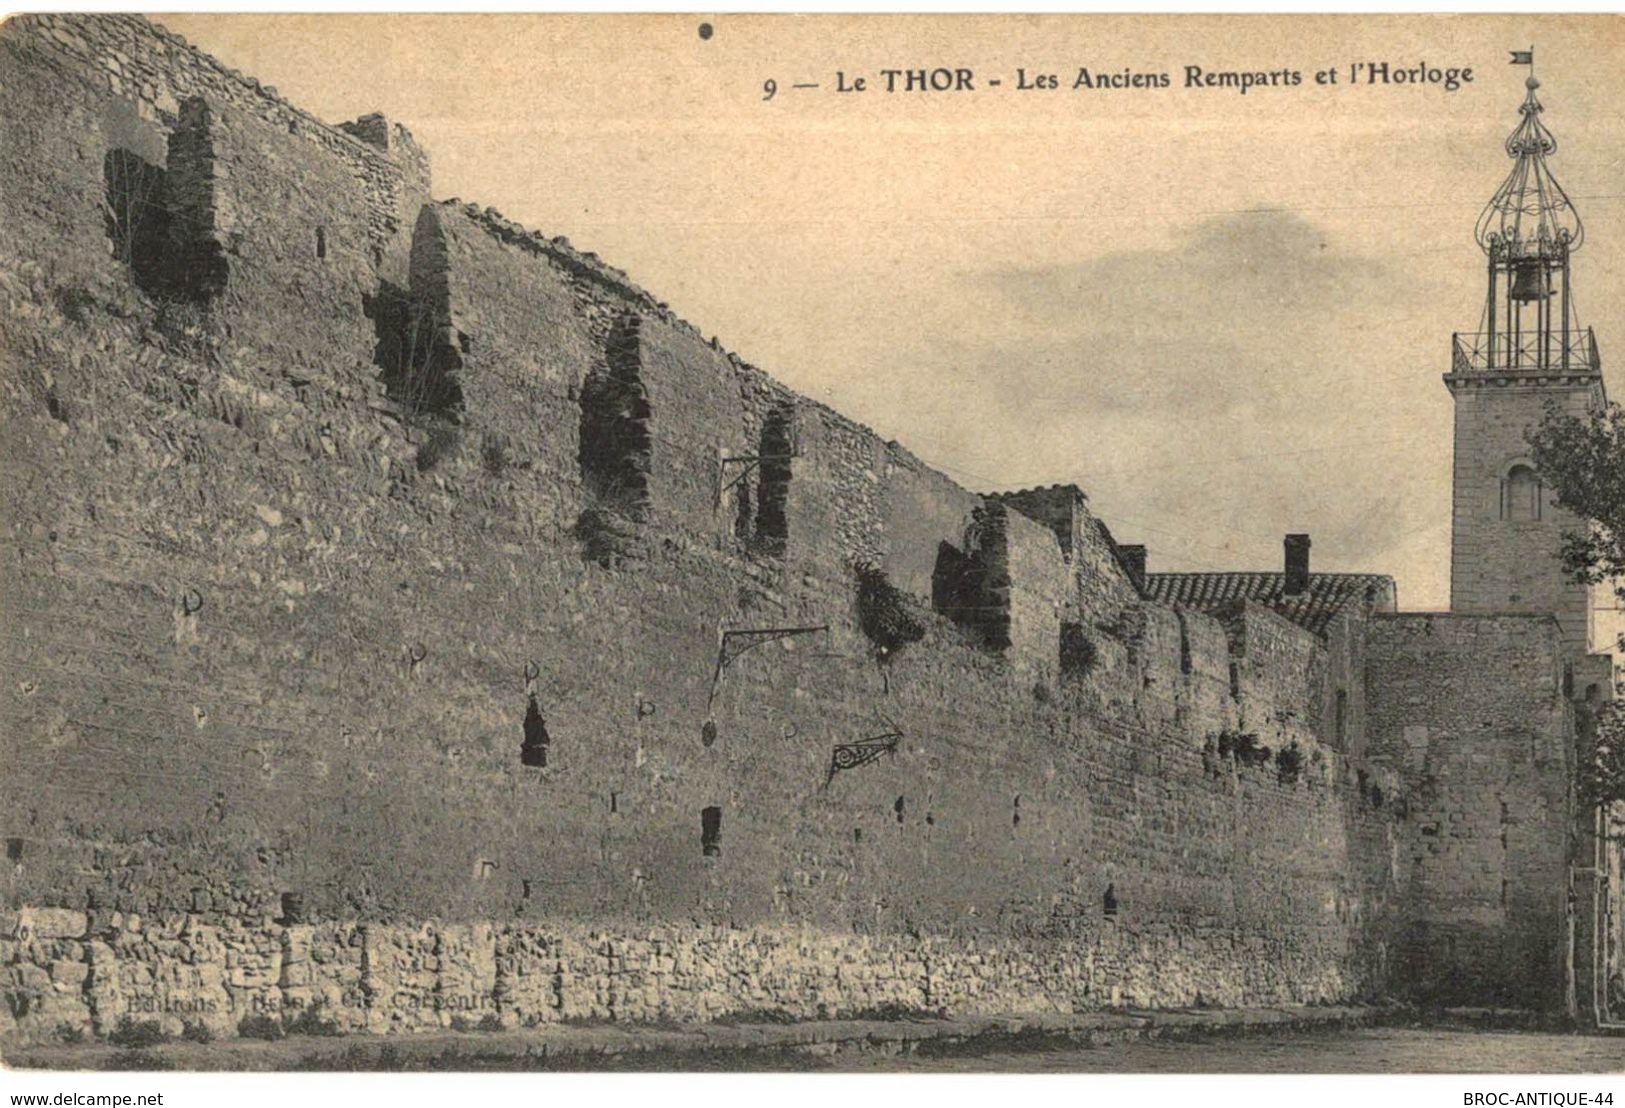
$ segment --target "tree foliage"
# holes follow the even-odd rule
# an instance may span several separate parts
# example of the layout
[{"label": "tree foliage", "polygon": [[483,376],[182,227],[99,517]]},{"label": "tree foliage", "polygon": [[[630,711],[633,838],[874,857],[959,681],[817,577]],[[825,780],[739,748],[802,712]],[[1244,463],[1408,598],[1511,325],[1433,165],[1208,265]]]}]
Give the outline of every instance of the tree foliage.
[{"label": "tree foliage", "polygon": [[1600,708],[1596,719],[1595,738],[1590,759],[1581,764],[1578,788],[1581,799],[1588,804],[1603,805],[1625,802],[1625,714],[1618,703],[1607,703]]},{"label": "tree foliage", "polygon": [[1590,585],[1616,579],[1616,591],[1625,597],[1625,497],[1625,409],[1611,402],[1606,410],[1584,419],[1562,412],[1549,404],[1543,423],[1529,436],[1534,462],[1544,484],[1556,491],[1558,504],[1586,521],[1587,526],[1564,535],[1562,554],[1564,568],[1578,580]]},{"label": "tree foliage", "polygon": [[892,585],[884,571],[867,563],[854,564],[859,626],[870,642],[876,659],[886,663],[901,649],[923,638],[926,627],[913,611],[913,605],[907,595]]},{"label": "tree foliage", "polygon": [[[1528,436],[1533,450],[1532,458],[1544,484],[1555,490],[1557,503],[1585,521],[1582,528],[1564,533],[1562,555],[1564,569],[1586,585],[1612,581],[1616,594],[1625,601],[1625,409],[1614,403],[1582,419],[1549,405],[1542,424]],[[1582,798],[1590,804],[1625,803],[1625,718],[1618,703],[1601,707],[1596,722],[1596,737],[1590,758],[1581,764],[1578,785]]]}]

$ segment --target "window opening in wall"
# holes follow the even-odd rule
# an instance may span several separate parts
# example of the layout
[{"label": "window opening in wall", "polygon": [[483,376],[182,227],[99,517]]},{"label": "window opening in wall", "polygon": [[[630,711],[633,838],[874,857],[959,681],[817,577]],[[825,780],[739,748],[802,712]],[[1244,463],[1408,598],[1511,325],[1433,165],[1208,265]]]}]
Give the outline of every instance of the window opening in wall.
[{"label": "window opening in wall", "polygon": [[1113,883],[1109,883],[1105,890],[1103,898],[1103,912],[1106,917],[1114,917],[1118,914],[1119,904],[1115,892],[1115,887]]},{"label": "window opening in wall", "polygon": [[116,148],[105,154],[103,208],[106,230],[115,258],[129,269],[137,286],[149,292],[161,291],[163,268],[169,232],[169,216],[165,192],[165,170],[127,149]]},{"label": "window opening in wall", "polygon": [[24,840],[19,837],[11,837],[6,839],[6,857],[8,861],[15,862],[20,861],[23,855],[24,847]]},{"label": "window opening in wall", "polygon": [[325,259],[327,254],[327,244],[325,228],[321,227],[317,227],[315,232],[316,252],[317,259]]},{"label": "window opening in wall", "polygon": [[1189,675],[1192,671],[1192,661],[1191,650],[1185,614],[1181,611],[1176,613],[1179,630],[1180,666],[1181,674]]},{"label": "window opening in wall", "polygon": [[896,820],[900,825],[904,822],[905,808],[905,796],[899,795],[896,799],[893,807]]},{"label": "window opening in wall", "polygon": [[1021,802],[1021,798],[1018,794],[1014,799],[1013,803],[1012,826],[1019,827],[1021,822],[1021,816],[1020,812]]},{"label": "window opening in wall", "polygon": [[708,806],[701,811],[701,842],[703,855],[709,857],[720,855],[720,838],[722,810],[719,806]]},{"label": "window opening in wall", "polygon": [[284,926],[302,924],[305,920],[304,896],[298,892],[285,892],[280,895],[281,922]]},{"label": "window opening in wall", "polygon": [[1338,743],[1342,744],[1346,741],[1347,719],[1347,704],[1348,696],[1346,690],[1340,689],[1336,691],[1334,715],[1334,733]]},{"label": "window opening in wall", "polygon": [[550,739],[535,694],[529,694],[523,725],[523,736],[521,748],[521,765],[541,768],[547,766],[547,755]]},{"label": "window opening in wall", "polygon": [[1233,699],[1239,699],[1240,693],[1240,684],[1239,667],[1238,662],[1231,660],[1228,667],[1230,697]]},{"label": "window opening in wall", "polygon": [[861,843],[862,839],[862,830],[859,828],[854,828],[853,833],[853,837],[854,843]]},{"label": "window opening in wall", "polygon": [[618,792],[611,791],[609,799],[610,799],[609,809],[612,814],[618,813]]},{"label": "window opening in wall", "polygon": [[1541,519],[1542,484],[1532,467],[1520,464],[1512,467],[1501,482],[1502,496],[1501,519],[1511,521],[1532,521]]}]

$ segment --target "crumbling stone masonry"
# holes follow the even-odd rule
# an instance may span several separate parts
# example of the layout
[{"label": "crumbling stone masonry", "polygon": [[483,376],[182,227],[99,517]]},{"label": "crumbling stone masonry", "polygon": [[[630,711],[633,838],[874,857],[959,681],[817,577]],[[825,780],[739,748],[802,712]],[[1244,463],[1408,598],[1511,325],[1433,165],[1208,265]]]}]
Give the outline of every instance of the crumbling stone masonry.
[{"label": "crumbling stone masonry", "polygon": [[[44,1039],[144,1017],[233,1033],[255,1016],[400,1032],[493,1014],[506,1025],[579,1017],[700,1019],[755,1008],[811,1017],[875,1010],[1061,1011],[1117,1004],[1285,1004],[1373,997],[1393,987],[1396,949],[1414,933],[1413,777],[1364,753],[1384,686],[1357,679],[1371,654],[1411,648],[1359,605],[1314,630],[1245,600],[1217,613],[1158,604],[1074,487],[984,498],[723,350],[600,259],[468,204],[428,201],[427,161],[402,129],[375,116],[333,129],[135,17],[34,15],[0,25],[0,116],[30,157],[0,160],[0,458],[1,762],[6,860],[0,930],[0,1035]],[[168,236],[202,298],[139,283],[107,234],[105,158],[122,149],[163,170]],[[931,605],[944,544],[970,562],[971,636]],[[858,603],[868,594],[914,622],[880,664]],[[813,628],[728,657],[723,631]],[[1553,743],[1568,719],[1542,689],[1505,719],[1533,711]],[[1514,635],[1480,662],[1532,668],[1539,643]],[[896,730],[889,752],[845,769],[835,753]],[[615,528],[582,534],[607,492],[621,497]],[[1062,669],[1062,643],[1083,636],[1090,660]],[[402,354],[433,386],[403,391]],[[1294,773],[1267,759],[1292,748]]]}]

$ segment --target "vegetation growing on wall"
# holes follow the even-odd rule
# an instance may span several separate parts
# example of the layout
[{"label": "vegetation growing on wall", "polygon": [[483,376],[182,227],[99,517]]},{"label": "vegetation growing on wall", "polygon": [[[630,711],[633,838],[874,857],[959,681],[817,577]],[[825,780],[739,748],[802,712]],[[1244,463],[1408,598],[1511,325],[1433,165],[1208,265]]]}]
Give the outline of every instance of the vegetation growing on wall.
[{"label": "vegetation growing on wall", "polygon": [[884,664],[905,647],[920,640],[925,634],[925,625],[916,615],[915,604],[911,598],[891,584],[884,571],[866,562],[854,565],[854,573],[859,626],[870,643],[874,657]]},{"label": "vegetation growing on wall", "polygon": [[1595,739],[1590,758],[1581,763],[1578,784],[1580,796],[1587,805],[1598,806],[1625,803],[1625,716],[1617,702],[1610,702],[1599,707],[1595,723]]},{"label": "vegetation growing on wall", "polygon": [[1270,748],[1261,744],[1257,732],[1243,732],[1238,728],[1227,728],[1218,733],[1215,740],[1218,753],[1221,757],[1233,759],[1238,765],[1259,766],[1267,764],[1271,760],[1272,752]]},{"label": "vegetation growing on wall", "polygon": [[374,360],[388,394],[409,419],[457,413],[462,407],[461,390],[455,375],[460,370],[463,351],[451,341],[449,330],[439,318],[433,306],[384,281],[375,295],[365,298],[364,309],[372,321],[376,338]]},{"label": "vegetation growing on wall", "polygon": [[1098,660],[1097,649],[1093,641],[1084,630],[1081,624],[1074,622],[1063,622],[1061,626],[1059,659],[1061,672],[1064,677],[1080,678],[1088,676],[1094,669]]},{"label": "vegetation growing on wall", "polygon": [[165,170],[122,148],[108,151],[104,158],[104,220],[114,257],[129,269],[136,285],[149,292],[159,292],[164,282],[163,261],[170,223],[165,194]]}]

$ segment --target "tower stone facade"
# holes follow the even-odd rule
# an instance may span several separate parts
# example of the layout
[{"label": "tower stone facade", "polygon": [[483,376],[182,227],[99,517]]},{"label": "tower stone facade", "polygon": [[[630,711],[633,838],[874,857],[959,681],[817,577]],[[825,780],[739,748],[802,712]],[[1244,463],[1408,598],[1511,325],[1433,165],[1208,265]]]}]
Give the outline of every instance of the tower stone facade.
[{"label": "tower stone facade", "polygon": [[1554,614],[1561,625],[1566,650],[1584,654],[1594,641],[1591,624],[1593,590],[1570,579],[1560,564],[1563,533],[1580,525],[1575,516],[1556,505],[1554,491],[1542,483],[1531,462],[1526,434],[1540,423],[1549,407],[1578,417],[1605,400],[1600,371],[1587,367],[1555,372],[1510,371],[1451,373],[1445,379],[1454,400],[1454,450],[1452,516],[1451,611],[1463,614]]},{"label": "tower stone facade", "polygon": [[[1586,798],[1578,783],[1582,769],[1594,756],[1599,714],[1613,697],[1618,623],[1608,583],[1590,587],[1574,580],[1562,563],[1563,536],[1585,524],[1563,508],[1532,462],[1529,435],[1552,413],[1583,418],[1607,406],[1597,341],[1572,308],[1570,259],[1586,239],[1580,217],[1545,162],[1558,146],[1540,119],[1539,82],[1530,75],[1518,125],[1504,143],[1513,167],[1480,216],[1475,236],[1487,260],[1487,291],[1479,331],[1454,335],[1451,370],[1443,377],[1454,401],[1451,599],[1452,625],[1428,628],[1424,650],[1439,651],[1441,638],[1498,619],[1521,616],[1556,622],[1559,693],[1576,724],[1571,747],[1553,746],[1524,762],[1494,749],[1506,739],[1451,718],[1450,713],[1469,703],[1476,721],[1512,679],[1537,667],[1499,673],[1492,689],[1477,672],[1465,690],[1437,698],[1424,719],[1407,710],[1391,749],[1419,766],[1425,794],[1450,809],[1448,820],[1462,822],[1443,849],[1431,843],[1419,854],[1418,903],[1409,949],[1422,952],[1429,967],[1446,967],[1453,981],[1474,981],[1473,995],[1497,995],[1507,984],[1504,966],[1512,961],[1546,962],[1563,968],[1562,1007],[1572,1016],[1607,1021],[1607,983],[1617,977],[1622,943],[1620,890],[1600,876],[1617,863],[1617,851],[1601,831],[1609,815]],[[1449,660],[1439,654],[1414,663],[1435,690],[1449,687]],[[1405,676],[1380,670],[1366,675],[1385,689],[1399,688]],[[1500,951],[1488,964],[1476,968],[1463,949]],[[1473,887],[1478,872],[1499,872],[1502,885]],[[1492,827],[1490,802],[1500,805],[1498,836],[1471,829]],[[1475,641],[1466,654],[1476,672],[1483,664]],[[1518,701],[1532,704],[1544,694],[1525,688]],[[1425,872],[1431,855],[1447,862],[1436,872]],[[1546,943],[1559,936],[1555,959]],[[1500,865],[1481,863],[1498,852]],[[1567,847],[1554,851],[1559,831]]]},{"label": "tower stone facade", "polygon": [[1509,614],[1554,615],[1560,625],[1564,650],[1571,658],[1586,654],[1598,640],[1592,624],[1593,590],[1572,580],[1561,565],[1563,534],[1581,525],[1576,517],[1557,506],[1555,494],[1534,468],[1528,436],[1551,410],[1580,417],[1606,403],[1596,340],[1577,320],[1570,292],[1570,257],[1584,242],[1584,229],[1571,203],[1545,163],[1557,144],[1540,120],[1539,82],[1530,76],[1519,123],[1504,144],[1514,166],[1481,215],[1475,236],[1487,259],[1487,293],[1479,330],[1453,335],[1452,368],[1443,378],[1454,399],[1451,611],[1469,615]]}]

